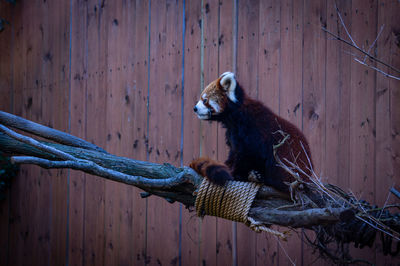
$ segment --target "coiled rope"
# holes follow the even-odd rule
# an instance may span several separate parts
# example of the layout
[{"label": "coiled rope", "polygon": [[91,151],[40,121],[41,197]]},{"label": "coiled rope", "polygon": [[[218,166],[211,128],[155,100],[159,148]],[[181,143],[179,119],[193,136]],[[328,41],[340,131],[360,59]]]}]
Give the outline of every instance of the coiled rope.
[{"label": "coiled rope", "polygon": [[282,233],[267,227],[248,216],[249,211],[251,206],[260,187],[260,184],[252,182],[228,181],[225,186],[220,186],[210,182],[207,178],[204,178],[202,183],[199,188],[195,203],[196,212],[198,217],[203,217],[206,215],[214,216],[234,221],[243,223],[250,227],[254,231],[259,232],[264,231],[276,235],[282,239],[286,239],[286,236]]}]

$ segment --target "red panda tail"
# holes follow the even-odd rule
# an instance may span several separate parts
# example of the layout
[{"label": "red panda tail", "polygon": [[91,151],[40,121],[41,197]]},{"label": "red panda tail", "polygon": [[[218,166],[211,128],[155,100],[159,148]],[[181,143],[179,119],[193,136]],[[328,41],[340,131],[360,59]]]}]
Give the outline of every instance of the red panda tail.
[{"label": "red panda tail", "polygon": [[207,157],[202,157],[192,161],[189,166],[193,169],[199,174],[206,177],[207,178],[212,182],[218,185],[224,186],[223,185],[229,180],[233,180],[233,178],[228,167],[226,165],[211,159]]}]

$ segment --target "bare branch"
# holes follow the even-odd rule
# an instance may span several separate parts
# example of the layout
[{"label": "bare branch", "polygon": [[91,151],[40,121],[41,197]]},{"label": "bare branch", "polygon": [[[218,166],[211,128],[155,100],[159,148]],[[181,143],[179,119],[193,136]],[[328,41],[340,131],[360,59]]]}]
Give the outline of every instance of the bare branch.
[{"label": "bare branch", "polygon": [[339,18],[341,22],[341,23],[345,30],[347,35],[351,41],[353,47],[357,48],[357,49],[361,50],[357,45],[350,34],[346,26],[339,10],[336,5],[336,3],[334,6],[337,12]]},{"label": "bare branch", "polygon": [[103,149],[93,144],[71,135],[42,125],[14,115],[6,112],[0,111],[0,124],[19,129],[23,131],[31,133],[35,135],[63,144],[87,149],[102,152],[106,152]]},{"label": "bare branch", "polygon": [[302,227],[305,228],[309,228],[315,225],[319,225],[328,224],[339,221],[339,216],[345,210],[342,208],[318,208],[308,209],[300,211],[292,210],[277,210],[265,209],[261,207],[255,207],[250,209],[249,215],[254,218],[258,220],[267,220],[271,222],[271,224],[277,224],[278,221],[280,225],[296,228]]},{"label": "bare branch", "polygon": [[0,124],[0,131],[15,139],[27,144],[28,144],[38,149],[52,154],[56,156],[60,159],[69,160],[76,160],[75,157],[51,147],[45,145],[37,141],[32,138],[24,136],[15,132]]},{"label": "bare branch", "polygon": [[396,196],[396,197],[400,199],[400,192],[393,187],[390,189],[390,192]]},{"label": "bare branch", "polygon": [[322,27],[322,30],[333,36],[337,40],[341,41],[350,46],[356,49],[363,54],[367,56],[371,59],[397,72],[400,73],[400,70],[388,64],[373,56],[369,54],[357,46],[355,46],[350,42],[331,32],[327,29],[324,27]]},{"label": "bare branch", "polygon": [[185,170],[172,177],[164,179],[153,179],[129,175],[116,171],[102,167],[92,162],[86,160],[58,161],[52,161],[35,157],[23,156],[15,156],[11,158],[13,162],[19,164],[34,164],[47,169],[54,168],[69,168],[83,171],[87,173],[103,177],[107,179],[135,186],[148,188],[152,189],[157,188],[169,189],[176,186],[186,183],[197,184],[191,176],[195,176],[194,171],[190,168],[185,168]]},{"label": "bare branch", "polygon": [[359,63],[376,71],[382,74],[386,77],[391,78],[398,80],[400,80],[400,77],[397,77],[389,74],[383,71],[382,70],[368,64],[362,61],[357,58],[354,58],[355,61]]},{"label": "bare branch", "polygon": [[[369,54],[370,54],[371,50],[375,45],[381,34],[384,28],[384,25],[382,25],[378,34],[376,38],[369,48],[367,52]],[[365,63],[368,56],[366,54],[363,61]]]}]

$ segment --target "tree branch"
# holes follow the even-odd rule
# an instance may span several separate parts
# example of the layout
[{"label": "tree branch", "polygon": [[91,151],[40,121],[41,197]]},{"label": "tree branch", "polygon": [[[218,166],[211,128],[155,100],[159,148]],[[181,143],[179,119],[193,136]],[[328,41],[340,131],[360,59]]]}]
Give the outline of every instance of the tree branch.
[{"label": "tree branch", "polygon": [[[196,191],[202,181],[202,177],[188,167],[177,168],[169,164],[162,165],[148,162],[139,161],[106,153],[100,149],[87,148],[86,144],[83,148],[73,146],[80,141],[69,141],[69,135],[52,129],[52,136],[62,136],[62,143],[74,143],[74,145],[66,145],[35,140],[17,133],[1,124],[0,126],[0,150],[12,154],[21,154],[25,156],[12,156],[13,163],[24,164],[33,164],[45,168],[68,168],[78,170],[114,181],[136,186],[151,194],[166,198],[170,202],[178,201],[189,207],[194,206]],[[257,195],[258,206],[253,206],[250,216],[255,215],[252,218],[263,224],[268,225],[274,224],[295,227],[311,226],[317,221],[324,223],[331,223],[339,220],[338,215],[345,208],[337,208],[335,212],[303,210],[300,206],[293,205],[289,196],[270,187],[262,187]],[[40,125],[40,130],[37,130],[36,125],[24,119],[8,120],[16,116],[1,112],[0,117],[8,118],[7,124],[20,128],[28,129],[25,125],[29,125],[29,132],[33,132],[40,137],[48,137],[48,128]],[[290,225],[289,221],[294,221],[304,213],[304,217],[321,216],[320,218],[313,218],[307,223],[308,217]],[[281,206],[289,206],[293,206],[290,211],[275,210]],[[293,208],[297,212],[292,212]]]},{"label": "tree branch", "polygon": [[0,124],[1,124],[21,130],[59,143],[76,147],[79,147],[91,150],[102,152],[106,152],[105,150],[93,144],[76,137],[68,134],[42,125],[25,119],[6,112],[0,111]]},{"label": "tree branch", "polygon": [[[343,42],[348,45],[354,48],[366,56],[375,61],[399,73],[400,73],[400,70],[394,67],[389,64],[384,62],[372,55],[368,53],[362,49],[350,42],[331,32],[326,28],[322,26],[322,30],[326,32],[332,36],[336,39]],[[392,76],[388,74],[387,74],[385,75]]]},{"label": "tree branch", "polygon": [[[114,181],[135,186],[145,191],[140,193],[143,198],[152,195],[162,197],[171,203],[177,201],[189,208],[194,206],[198,189],[203,179],[192,169],[188,167],[177,168],[170,164],[159,164],[135,160],[106,153],[104,150],[70,135],[40,125],[38,130],[35,123],[22,119],[9,120],[14,116],[0,111],[0,151],[13,155],[12,162],[19,164],[33,164],[45,168],[64,168],[73,169]],[[383,209],[375,211],[376,207],[368,205],[334,186],[323,184],[313,171],[310,177],[311,184],[298,179],[305,188],[300,190],[295,189],[288,193],[282,193],[271,187],[262,186],[258,192],[247,217],[255,223],[265,228],[271,225],[285,226],[291,228],[310,228],[318,235],[313,246],[327,246],[331,238],[344,244],[350,241],[357,243],[369,243],[377,230],[393,237],[386,241],[397,239],[400,223],[396,216]],[[7,125],[35,133],[37,136],[52,140],[59,139],[64,144],[36,140],[30,137],[19,134],[8,128],[1,121],[7,117]],[[284,158],[278,161],[282,167],[295,177],[303,170],[296,165]],[[76,147],[78,143],[84,143],[83,147]],[[51,130],[51,137],[46,138]]]}]

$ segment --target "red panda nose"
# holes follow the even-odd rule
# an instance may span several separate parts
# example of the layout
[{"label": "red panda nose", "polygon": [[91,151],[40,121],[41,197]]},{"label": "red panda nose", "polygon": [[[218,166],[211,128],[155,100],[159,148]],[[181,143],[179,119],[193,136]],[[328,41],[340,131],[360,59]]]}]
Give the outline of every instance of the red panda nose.
[{"label": "red panda nose", "polygon": [[196,111],[198,110],[196,106],[193,108],[194,112],[198,112]]}]

